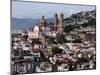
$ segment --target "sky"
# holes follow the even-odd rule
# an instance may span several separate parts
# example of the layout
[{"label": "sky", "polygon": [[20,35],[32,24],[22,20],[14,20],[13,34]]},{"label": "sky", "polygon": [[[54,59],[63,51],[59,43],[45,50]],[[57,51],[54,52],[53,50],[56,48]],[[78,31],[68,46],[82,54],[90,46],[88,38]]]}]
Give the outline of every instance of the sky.
[{"label": "sky", "polygon": [[53,18],[55,13],[56,13],[60,14],[61,12],[64,13],[64,17],[67,17],[74,13],[76,13],[82,11],[90,11],[95,9],[95,6],[85,5],[78,5],[64,4],[56,4],[52,3],[54,4],[50,3],[42,3],[32,2],[28,2],[22,1],[24,2],[18,1],[20,2],[16,1],[12,1],[12,17],[21,18],[28,18],[39,19],[43,14],[45,17],[46,18]]}]

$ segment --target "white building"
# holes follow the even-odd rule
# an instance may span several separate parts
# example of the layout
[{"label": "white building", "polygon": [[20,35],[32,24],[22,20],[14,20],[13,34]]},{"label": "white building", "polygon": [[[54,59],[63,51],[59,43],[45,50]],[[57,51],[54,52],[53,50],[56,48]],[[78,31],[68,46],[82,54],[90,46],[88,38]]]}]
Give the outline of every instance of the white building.
[{"label": "white building", "polygon": [[33,31],[29,31],[28,34],[28,38],[30,39],[34,39],[39,38],[39,26],[34,26],[34,30]]}]

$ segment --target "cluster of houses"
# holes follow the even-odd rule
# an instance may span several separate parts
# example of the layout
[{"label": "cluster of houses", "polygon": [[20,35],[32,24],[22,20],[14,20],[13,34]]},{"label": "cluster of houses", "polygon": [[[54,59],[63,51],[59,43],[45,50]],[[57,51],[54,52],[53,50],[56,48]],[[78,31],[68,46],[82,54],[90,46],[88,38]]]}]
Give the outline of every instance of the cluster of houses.
[{"label": "cluster of houses", "polygon": [[[54,17],[54,24],[49,26],[47,26],[47,22],[44,17],[43,15],[41,19],[40,18],[40,23],[39,25],[35,25],[32,29],[32,30],[25,29],[23,30],[18,30],[14,32],[12,32],[12,40],[11,49],[12,47],[11,54],[11,67],[12,75],[19,74],[35,73],[40,72],[49,72],[66,71],[80,70],[95,69],[96,67],[96,35],[95,26],[89,26],[82,28],[84,27],[78,28],[80,29],[75,29],[69,33],[67,33],[63,32],[64,23],[63,22],[63,15],[61,12],[60,17],[59,19],[57,12]],[[52,49],[55,47],[59,49],[57,50],[63,50],[59,53],[54,53]],[[66,41],[62,40],[64,42],[58,42],[59,40],[57,42],[57,38],[60,39],[64,38],[65,40]],[[76,39],[81,40],[77,42]],[[59,37],[60,36],[62,37]]]}]

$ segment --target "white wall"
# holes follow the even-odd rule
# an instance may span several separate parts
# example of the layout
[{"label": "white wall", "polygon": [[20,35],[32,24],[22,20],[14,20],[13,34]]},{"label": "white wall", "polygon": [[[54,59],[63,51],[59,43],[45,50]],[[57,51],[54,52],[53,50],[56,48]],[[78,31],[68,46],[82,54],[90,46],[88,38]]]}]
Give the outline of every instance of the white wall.
[{"label": "white wall", "polygon": [[[10,0],[0,0],[0,75],[9,75],[10,69],[10,65],[9,67],[10,63],[10,9],[9,11],[10,7]],[[97,7],[97,24],[96,29],[97,27],[97,34],[96,32],[97,36],[97,50],[96,48],[97,52],[97,70],[81,71],[65,72],[49,73],[41,73],[41,75],[67,75],[65,74],[70,75],[77,75],[75,74],[80,75],[78,74],[85,75],[98,75],[100,72],[100,58],[99,60],[100,56],[100,32],[99,34],[100,30],[100,21],[99,23],[100,17],[100,0],[29,0],[32,1],[36,1],[49,2],[64,3],[79,4],[83,4],[96,5]],[[39,75],[40,75],[40,73],[36,74]]]}]

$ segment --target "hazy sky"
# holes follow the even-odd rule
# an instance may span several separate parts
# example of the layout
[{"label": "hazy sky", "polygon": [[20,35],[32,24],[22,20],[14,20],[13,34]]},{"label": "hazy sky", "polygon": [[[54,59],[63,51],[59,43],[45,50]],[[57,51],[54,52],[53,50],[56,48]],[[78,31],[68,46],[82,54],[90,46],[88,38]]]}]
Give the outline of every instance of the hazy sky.
[{"label": "hazy sky", "polygon": [[12,17],[23,18],[30,18],[37,19],[41,17],[43,15],[47,18],[49,18],[54,17],[54,13],[57,13],[55,12],[59,13],[63,12],[65,17],[66,17],[72,14],[73,13],[79,12],[82,11],[89,11],[95,9],[95,6],[91,6],[81,5],[76,5],[62,4],[52,4],[48,3],[50,4],[46,3],[42,3],[30,2],[23,2],[13,1],[12,4]]}]

